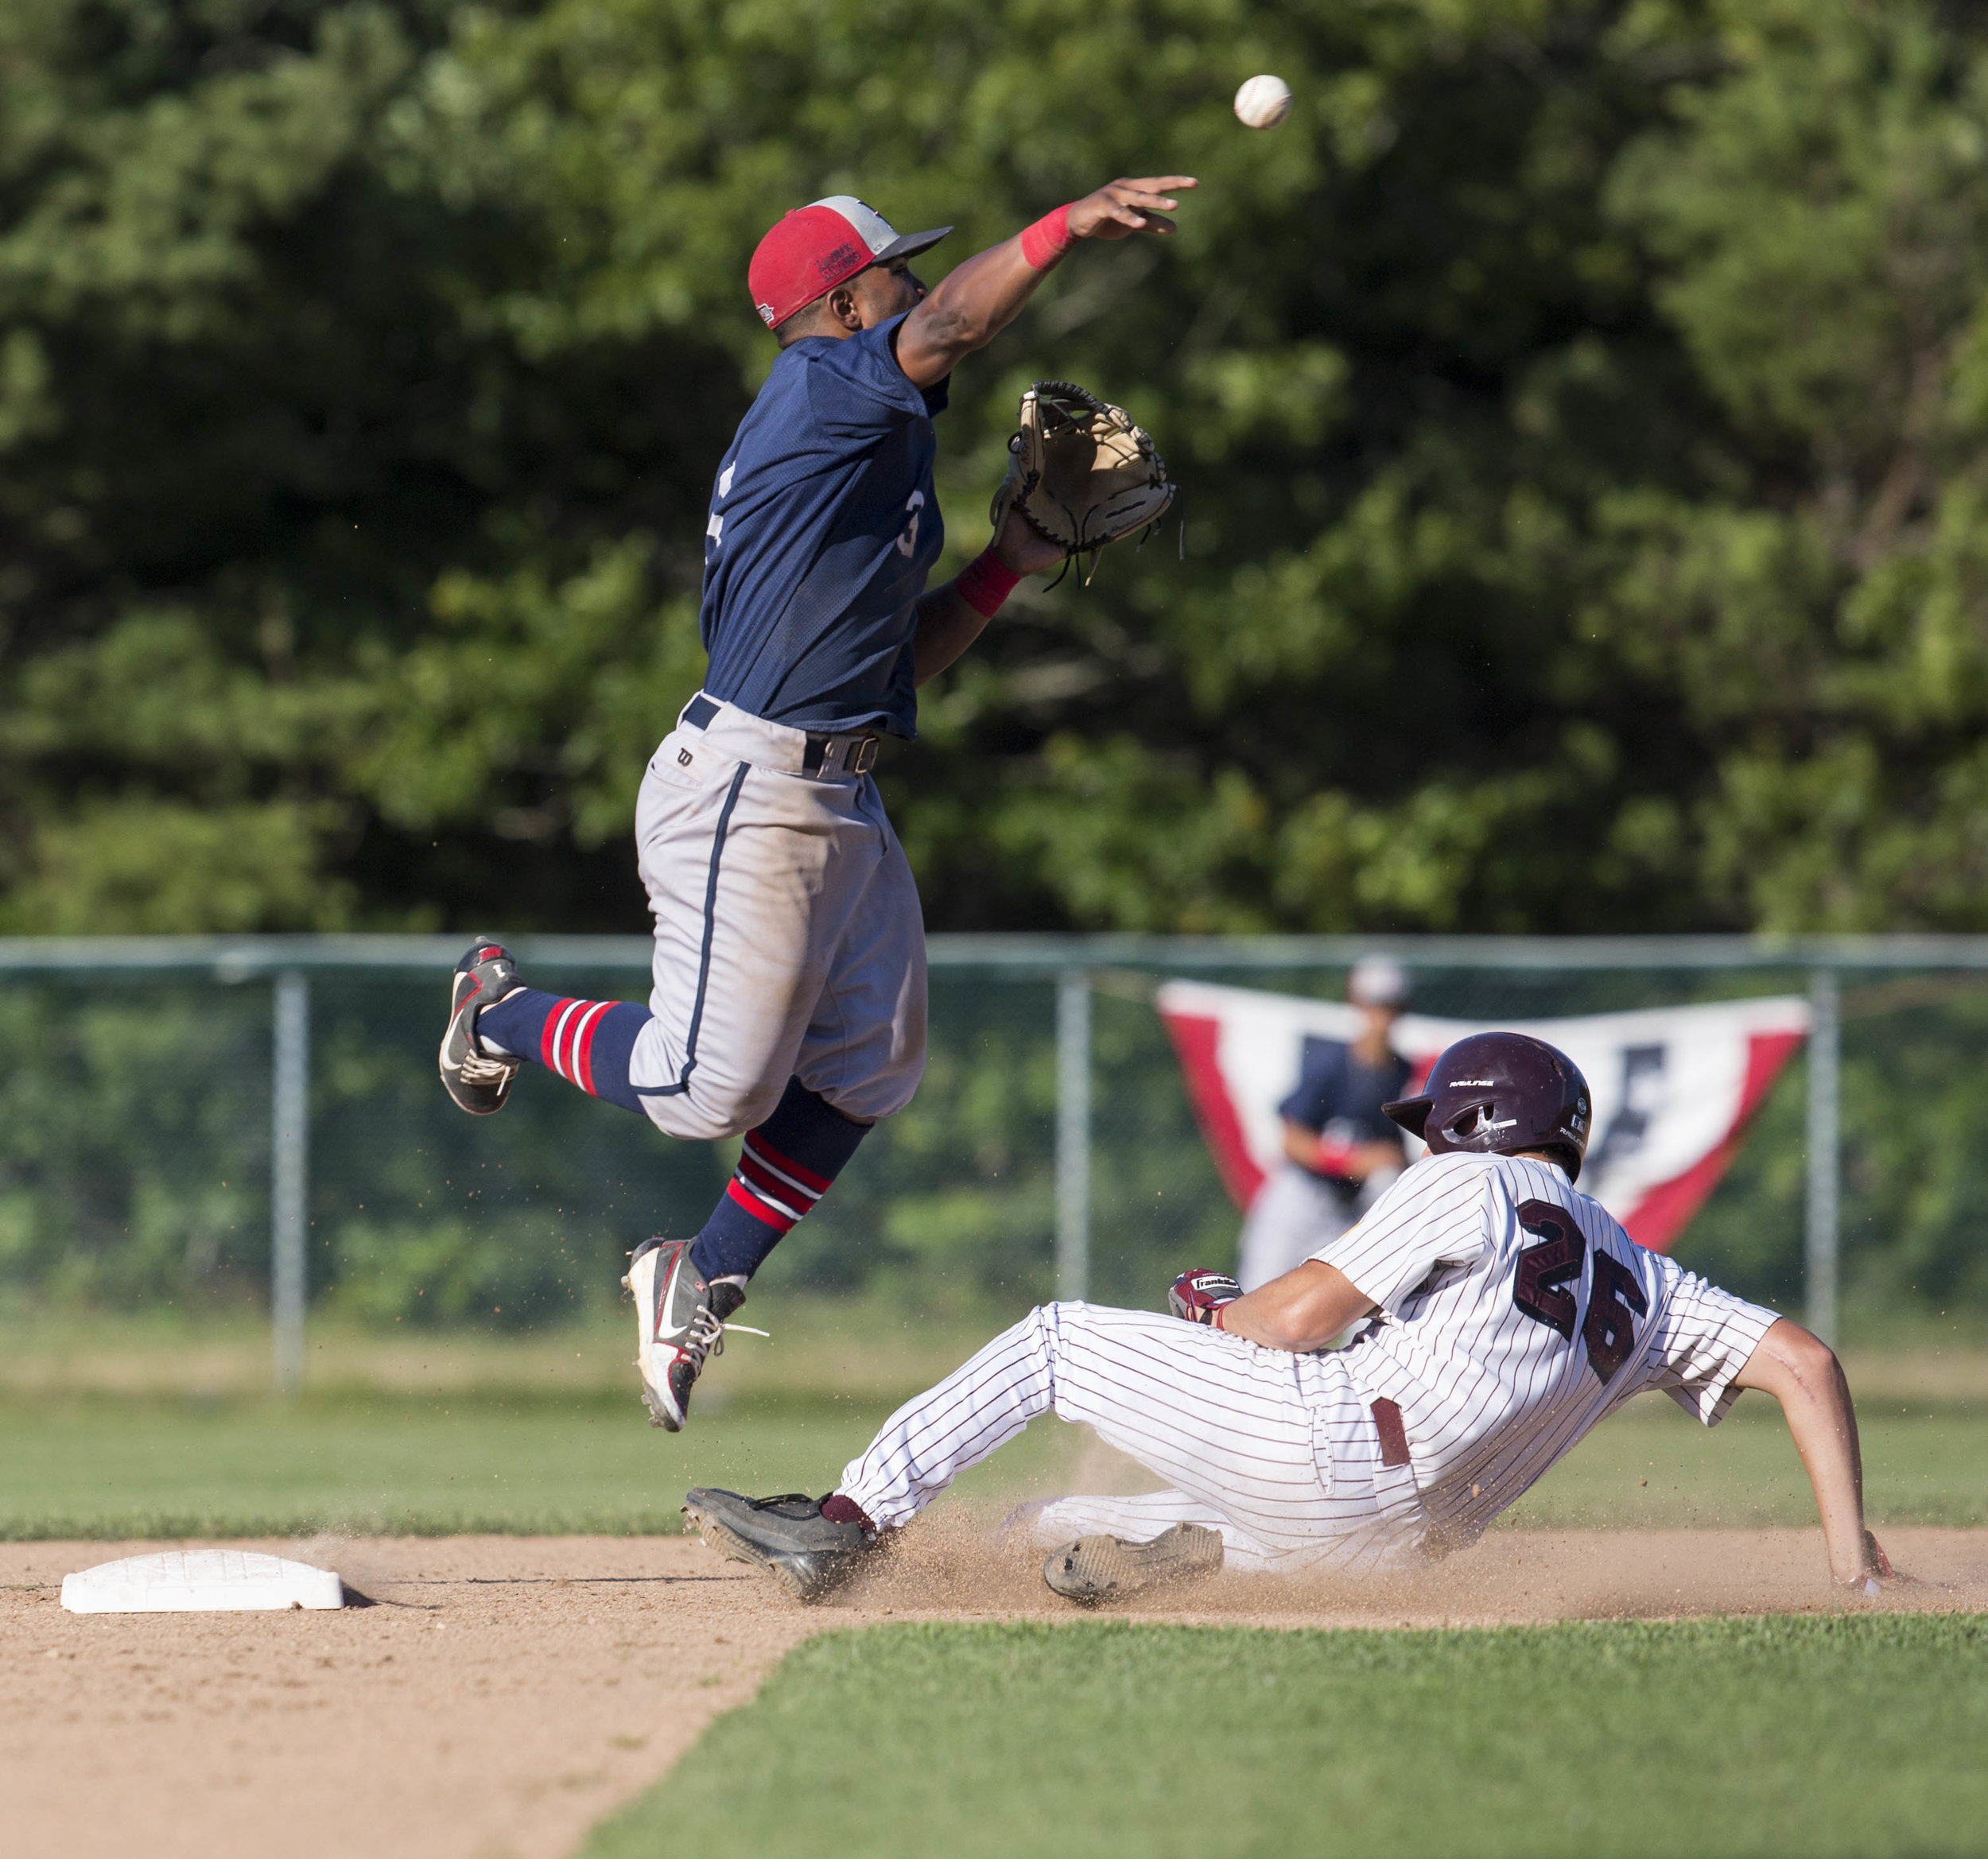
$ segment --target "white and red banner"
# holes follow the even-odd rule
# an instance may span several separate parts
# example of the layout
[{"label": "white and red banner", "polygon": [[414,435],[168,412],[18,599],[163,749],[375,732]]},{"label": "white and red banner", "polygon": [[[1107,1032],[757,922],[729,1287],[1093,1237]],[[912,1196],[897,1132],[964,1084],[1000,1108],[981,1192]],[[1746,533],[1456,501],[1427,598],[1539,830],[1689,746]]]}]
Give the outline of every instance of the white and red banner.
[{"label": "white and red banner", "polygon": [[[1580,1066],[1594,1094],[1594,1131],[1579,1186],[1609,1209],[1640,1244],[1667,1250],[1718,1183],[1773,1080],[1807,1036],[1808,1003],[1795,995],[1689,1005],[1576,1018],[1491,1023],[1406,1015],[1396,1024],[1393,1043],[1413,1068],[1412,1092],[1442,1049],[1469,1034],[1495,1029],[1526,1032],[1559,1047]],[[1156,1002],[1182,1061],[1194,1108],[1225,1185],[1245,1209],[1283,1154],[1277,1105],[1296,1085],[1307,1038],[1351,1041],[1361,1030],[1360,1011],[1349,1004],[1178,980],[1161,987]]]}]

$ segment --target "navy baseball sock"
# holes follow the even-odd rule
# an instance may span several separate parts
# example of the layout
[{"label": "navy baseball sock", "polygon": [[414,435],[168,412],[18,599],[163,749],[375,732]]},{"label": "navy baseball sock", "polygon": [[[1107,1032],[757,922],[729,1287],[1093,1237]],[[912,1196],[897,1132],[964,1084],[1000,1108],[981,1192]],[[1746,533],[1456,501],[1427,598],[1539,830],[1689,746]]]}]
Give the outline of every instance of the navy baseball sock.
[{"label": "navy baseball sock", "polygon": [[764,1123],[747,1133],[736,1175],[691,1247],[690,1262],[708,1282],[720,1279],[747,1279],[782,1238],[806,1214],[837,1176],[872,1126],[851,1120],[794,1079],[790,1080],[779,1104]]},{"label": "navy baseball sock", "polygon": [[649,1009],[637,1003],[584,1000],[525,988],[477,1013],[476,1034],[491,1050],[539,1061],[589,1093],[637,1113],[647,1114],[630,1085],[630,1064],[635,1039],[651,1016]]}]

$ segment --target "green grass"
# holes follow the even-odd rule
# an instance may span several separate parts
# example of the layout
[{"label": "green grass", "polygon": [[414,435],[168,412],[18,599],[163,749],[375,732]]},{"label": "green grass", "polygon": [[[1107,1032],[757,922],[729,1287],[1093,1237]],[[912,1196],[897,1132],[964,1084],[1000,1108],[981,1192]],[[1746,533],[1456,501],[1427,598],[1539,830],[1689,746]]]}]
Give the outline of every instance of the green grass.
[{"label": "green grass", "polygon": [[[889,1308],[776,1295],[755,1300],[747,1314],[774,1336],[737,1337],[700,1392],[690,1431],[674,1438],[647,1427],[635,1392],[626,1314],[522,1336],[313,1326],[307,1394],[293,1403],[269,1399],[267,1327],[251,1318],[192,1320],[158,1311],[125,1319],[52,1314],[0,1321],[0,1537],[309,1534],[317,1531],[673,1531],[683,1489],[702,1482],[756,1491],[827,1488],[895,1404],[952,1368],[991,1332],[989,1313],[939,1320]],[[1663,1399],[1642,1399],[1589,1438],[1513,1514],[1520,1526],[1810,1523],[1813,1508],[1783,1422],[1765,1397],[1749,1395],[1725,1424],[1708,1434]],[[1876,1521],[1988,1524],[1988,1356],[1948,1350],[1873,1360],[1854,1369],[1864,1422],[1871,1512]],[[960,1487],[960,1500],[989,1504],[1077,1485],[1083,1435],[1043,1421]]]},{"label": "green grass", "polygon": [[[1749,1527],[1814,1523],[1814,1500],[1778,1407],[1767,1395],[1745,1394],[1723,1422],[1709,1431],[1664,1396],[1641,1397],[1594,1430],[1506,1516],[1505,1527]],[[1870,1399],[1858,1403],[1868,1512],[1876,1523],[1988,1524],[1988,1403]]]},{"label": "green grass", "polygon": [[[674,1531],[684,1488],[705,1483],[755,1492],[828,1489],[895,1403],[892,1395],[831,1395],[775,1389],[708,1403],[680,1437],[650,1429],[635,1395],[476,1391],[435,1396],[361,1391],[282,1403],[260,1398],[0,1396],[0,1538],[308,1535],[323,1529],[410,1534]],[[1812,1500],[1776,1409],[1751,1396],[1710,1434],[1664,1403],[1642,1402],[1590,1437],[1512,1513],[1520,1527],[1812,1523]],[[1868,1412],[1865,1434],[1873,1521],[1988,1523],[1988,1409],[1931,1406],[1905,1411]],[[1046,1419],[962,1482],[949,1501],[1000,1506],[1021,1495],[1074,1488],[1084,1435]]]},{"label": "green grass", "polygon": [[662,1783],[596,1829],[581,1859],[663,1859],[693,1828],[701,1859],[801,1853],[1003,1859],[1018,1853],[1194,1859],[1231,1855],[1543,1856],[1971,1854],[1988,1850],[1988,1618],[1811,1616],[1444,1632],[1280,1632],[1105,1624],[888,1627],[817,1638],[790,1655],[751,1705],[717,1722]]},{"label": "green grass", "polygon": [[668,1533],[679,1528],[681,1494],[690,1484],[714,1482],[752,1488],[826,1488],[884,1412],[873,1403],[769,1403],[673,1437],[650,1428],[637,1401],[348,1398],[295,1403],[68,1401],[0,1406],[0,1537],[21,1539],[308,1535],[324,1528],[350,1532]]},{"label": "green grass", "polygon": [[[891,1409],[887,1400],[767,1396],[733,1403],[675,1437],[650,1428],[635,1399],[351,1396],[294,1403],[64,1400],[0,1403],[0,1539],[309,1535],[319,1531],[438,1535],[466,1532],[668,1534],[680,1529],[682,1493],[692,1484],[711,1484],[756,1492],[828,1490]],[[1074,1430],[1038,1426],[1014,1450],[961,1484],[963,1501],[1002,1501],[1079,1444]]]}]

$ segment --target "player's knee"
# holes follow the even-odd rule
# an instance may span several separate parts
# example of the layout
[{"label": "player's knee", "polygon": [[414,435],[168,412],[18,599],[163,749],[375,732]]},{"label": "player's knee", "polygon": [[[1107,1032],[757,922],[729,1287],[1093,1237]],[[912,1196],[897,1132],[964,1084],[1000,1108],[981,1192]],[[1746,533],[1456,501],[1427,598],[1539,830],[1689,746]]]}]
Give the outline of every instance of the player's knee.
[{"label": "player's knee", "polygon": [[779,1103],[785,1084],[748,1085],[716,1081],[701,1085],[694,1074],[688,1090],[669,1098],[650,1098],[652,1119],[670,1135],[686,1140],[719,1140],[740,1136],[766,1120]]},{"label": "player's knee", "polygon": [[818,1092],[830,1105],[856,1123],[873,1124],[898,1114],[911,1104],[922,1077],[924,1063],[922,1052],[914,1061],[894,1065],[854,1085],[840,1081]]}]

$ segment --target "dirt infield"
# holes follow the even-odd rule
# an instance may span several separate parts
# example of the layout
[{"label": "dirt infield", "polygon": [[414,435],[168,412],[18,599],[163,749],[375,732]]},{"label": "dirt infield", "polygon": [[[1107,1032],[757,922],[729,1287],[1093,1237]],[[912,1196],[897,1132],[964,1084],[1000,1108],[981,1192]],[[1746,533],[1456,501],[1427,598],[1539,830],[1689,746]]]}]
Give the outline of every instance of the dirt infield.
[{"label": "dirt infield", "polygon": [[[751,1575],[682,1539],[384,1539],[253,1544],[336,1568],[375,1605],[332,1613],[80,1617],[59,1608],[64,1573],[161,1544],[0,1544],[0,1771],[12,1856],[225,1859],[281,1849],[295,1859],[550,1859],[573,1850],[590,1824],[667,1769],[715,1714],[744,1702],[786,1650],[814,1631],[887,1619],[1069,1616],[1039,1584],[1035,1558],[933,1516],[829,1605],[803,1611]],[[1369,1584],[1225,1576],[1173,1599],[1151,1597],[1131,1610],[1143,1618],[1281,1626],[1453,1625],[1830,1609],[1817,1534],[1795,1531],[1503,1532],[1433,1570]],[[1888,1548],[1919,1581],[1888,1591],[1885,1608],[1988,1612],[1988,1531],[1903,1529],[1885,1532]]]}]

